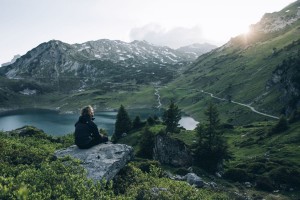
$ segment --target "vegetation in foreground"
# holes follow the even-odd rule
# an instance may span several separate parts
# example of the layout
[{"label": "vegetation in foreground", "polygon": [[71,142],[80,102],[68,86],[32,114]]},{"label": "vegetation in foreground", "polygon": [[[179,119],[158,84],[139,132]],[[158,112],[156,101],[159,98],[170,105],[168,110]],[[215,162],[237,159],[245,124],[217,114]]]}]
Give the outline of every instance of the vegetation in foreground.
[{"label": "vegetation in foreground", "polygon": [[139,163],[133,162],[123,169],[117,179],[113,182],[108,183],[102,182],[95,183],[91,180],[87,179],[85,170],[81,167],[79,162],[70,158],[59,159],[53,158],[54,150],[69,146],[73,143],[73,136],[71,135],[55,138],[47,135],[40,130],[33,127],[27,127],[7,133],[0,132],[0,199],[101,199],[229,199],[225,193],[203,189],[197,189],[184,182],[171,180],[163,176],[161,168],[156,165],[148,165],[149,170],[145,170]]},{"label": "vegetation in foreground", "polygon": [[[196,130],[190,131],[179,129],[174,133],[168,133],[168,136],[181,140],[194,152],[194,164],[193,168],[198,175],[210,181],[215,181],[219,184],[224,185],[230,192],[238,191],[259,199],[262,198],[272,199],[272,193],[280,199],[297,199],[300,193],[300,159],[300,154],[298,150],[300,145],[299,135],[300,129],[300,114],[296,111],[288,118],[282,117],[276,122],[263,121],[242,126],[233,126],[229,124],[220,123],[216,108],[211,104],[204,114],[208,117],[207,123],[200,124]],[[136,155],[143,158],[152,159],[152,148],[155,135],[165,133],[166,127],[164,123],[160,121],[156,121],[151,125],[144,124],[144,128],[140,127],[129,132],[127,136],[120,139],[120,143],[128,144],[134,147]],[[164,166],[164,168],[177,174],[184,175],[190,171],[186,168],[178,168],[170,166]],[[223,178],[218,178],[213,172],[217,171]],[[222,160],[230,157],[230,159],[222,164]],[[206,161],[201,163],[201,156]],[[202,147],[207,147],[206,150],[211,150],[211,152],[207,151]],[[210,154],[213,159],[208,159]],[[220,159],[214,159],[219,156]],[[221,148],[221,152],[217,150]]]}]

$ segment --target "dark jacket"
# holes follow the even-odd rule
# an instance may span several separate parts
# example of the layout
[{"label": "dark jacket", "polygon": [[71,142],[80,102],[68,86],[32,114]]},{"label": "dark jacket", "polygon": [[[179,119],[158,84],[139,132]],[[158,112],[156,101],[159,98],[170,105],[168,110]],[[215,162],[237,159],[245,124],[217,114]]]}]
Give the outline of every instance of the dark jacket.
[{"label": "dark jacket", "polygon": [[75,127],[75,144],[78,145],[85,145],[89,143],[90,143],[93,138],[99,138],[100,136],[99,131],[96,124],[92,121],[93,119],[89,116],[80,116],[78,121],[76,122]]}]

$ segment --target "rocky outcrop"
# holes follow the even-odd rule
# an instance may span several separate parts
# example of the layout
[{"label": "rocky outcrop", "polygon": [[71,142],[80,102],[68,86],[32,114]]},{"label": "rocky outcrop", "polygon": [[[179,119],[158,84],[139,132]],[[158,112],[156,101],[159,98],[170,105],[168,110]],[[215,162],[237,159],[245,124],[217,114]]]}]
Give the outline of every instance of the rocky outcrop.
[{"label": "rocky outcrop", "polygon": [[159,161],[160,163],[164,164],[168,164],[179,167],[182,166],[190,166],[192,163],[192,157],[190,151],[185,144],[181,141],[177,139],[170,138],[169,136],[165,135],[158,135],[155,137],[154,144],[154,156],[153,154],[154,159]]},{"label": "rocky outcrop", "polygon": [[204,181],[198,176],[194,173],[189,173],[184,176],[184,180],[186,180],[190,185],[194,185],[195,187],[199,187],[199,188],[204,186]]},{"label": "rocky outcrop", "polygon": [[113,179],[116,174],[133,158],[133,148],[127,145],[123,144],[101,144],[93,147],[89,149],[80,149],[75,145],[69,147],[69,148],[56,151],[55,154],[56,157],[60,157],[69,156],[80,160],[82,163],[81,165],[86,169],[88,173],[88,177],[94,180],[100,180],[104,179],[109,180]]},{"label": "rocky outcrop", "polygon": [[[281,64],[277,66],[275,70],[272,72],[272,76],[271,77],[268,81],[266,85],[266,91],[270,91],[275,88],[280,91],[281,94],[279,99],[282,104],[285,105],[285,114],[289,115],[293,110],[297,110],[300,106],[300,86],[299,81],[300,73],[299,66],[300,62],[300,58],[299,56],[295,56],[295,57],[290,56],[288,59],[283,60]],[[297,40],[290,44],[290,47],[293,48],[300,45],[300,40]]]},{"label": "rocky outcrop", "polygon": [[262,18],[260,22],[256,24],[251,26],[252,30],[256,28],[256,31],[260,31],[266,33],[270,33],[274,32],[279,31],[291,25],[296,22],[300,19],[300,2],[296,1],[287,7],[278,12],[270,13],[266,13]]}]

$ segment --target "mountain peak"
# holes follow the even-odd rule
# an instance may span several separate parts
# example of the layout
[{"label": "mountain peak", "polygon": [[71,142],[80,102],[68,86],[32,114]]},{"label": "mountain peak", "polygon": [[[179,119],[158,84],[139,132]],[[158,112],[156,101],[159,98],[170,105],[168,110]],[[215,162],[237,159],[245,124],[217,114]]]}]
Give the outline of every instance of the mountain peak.
[{"label": "mountain peak", "polygon": [[266,33],[270,33],[279,31],[293,24],[299,20],[300,18],[300,2],[299,0],[289,5],[280,11],[278,12],[270,13],[266,13],[262,18],[257,24],[251,25],[251,30]]}]

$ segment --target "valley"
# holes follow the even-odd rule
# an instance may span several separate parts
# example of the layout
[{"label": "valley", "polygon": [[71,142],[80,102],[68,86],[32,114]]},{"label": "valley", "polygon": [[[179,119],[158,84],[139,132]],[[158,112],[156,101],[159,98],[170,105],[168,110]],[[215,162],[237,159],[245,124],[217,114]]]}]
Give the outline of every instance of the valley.
[{"label": "valley", "polygon": [[[184,112],[192,116],[198,121],[202,119],[201,111],[209,99],[201,90],[211,92],[214,96],[229,101],[218,102],[223,119],[234,124],[245,124],[256,121],[277,119],[281,114],[290,115],[299,102],[299,88],[293,76],[297,74],[297,60],[286,73],[279,68],[285,65],[288,59],[297,59],[299,55],[300,36],[299,31],[300,24],[299,19],[300,14],[296,3],[279,12],[265,15],[260,22],[252,26],[250,33],[233,38],[223,46],[212,50],[201,55],[196,59],[195,54],[188,53],[194,48],[196,53],[200,51],[193,47],[176,50],[166,47],[155,46],[145,41],[134,41],[130,43],[119,41],[103,40],[91,41],[80,44],[69,44],[54,40],[41,44],[16,60],[13,64],[0,68],[0,105],[1,109],[38,108],[58,109],[62,112],[76,111],[85,104],[92,104],[100,110],[115,110],[121,103],[130,108],[143,108],[164,107],[172,100],[178,103]],[[286,18],[287,22],[281,21],[282,25],[275,29],[264,29],[263,24],[275,22],[280,18]],[[292,10],[287,14],[286,9]]]},{"label": "valley", "polygon": [[[251,25],[248,33],[237,35],[220,47],[206,43],[173,48],[153,44],[144,40],[134,40],[126,42],[120,40],[102,39],[71,44],[58,40],[52,40],[41,43],[21,56],[15,56],[11,62],[4,63],[0,70],[0,199],[168,199],[281,200],[299,200],[300,192],[300,11],[300,0],[297,0],[279,11],[263,15],[260,21]],[[54,158],[55,152],[74,144],[74,124],[78,119],[81,108],[90,104],[95,112],[88,110],[88,119],[93,119],[101,134],[108,136],[109,141],[104,144],[97,144],[97,148],[101,149],[103,145],[113,149],[117,146],[130,146],[130,157],[111,182],[95,182],[87,178],[87,172],[80,166],[87,163],[69,158]],[[100,162],[112,156],[109,149],[105,155],[93,152],[89,155],[89,149],[84,150],[88,156]],[[136,28],[129,33],[142,36],[147,27]],[[164,32],[160,29],[161,33],[149,32],[157,37]],[[124,152],[118,150],[113,154],[120,155]],[[73,146],[73,151],[81,151],[77,147]],[[149,27],[160,28],[153,24]]]}]

